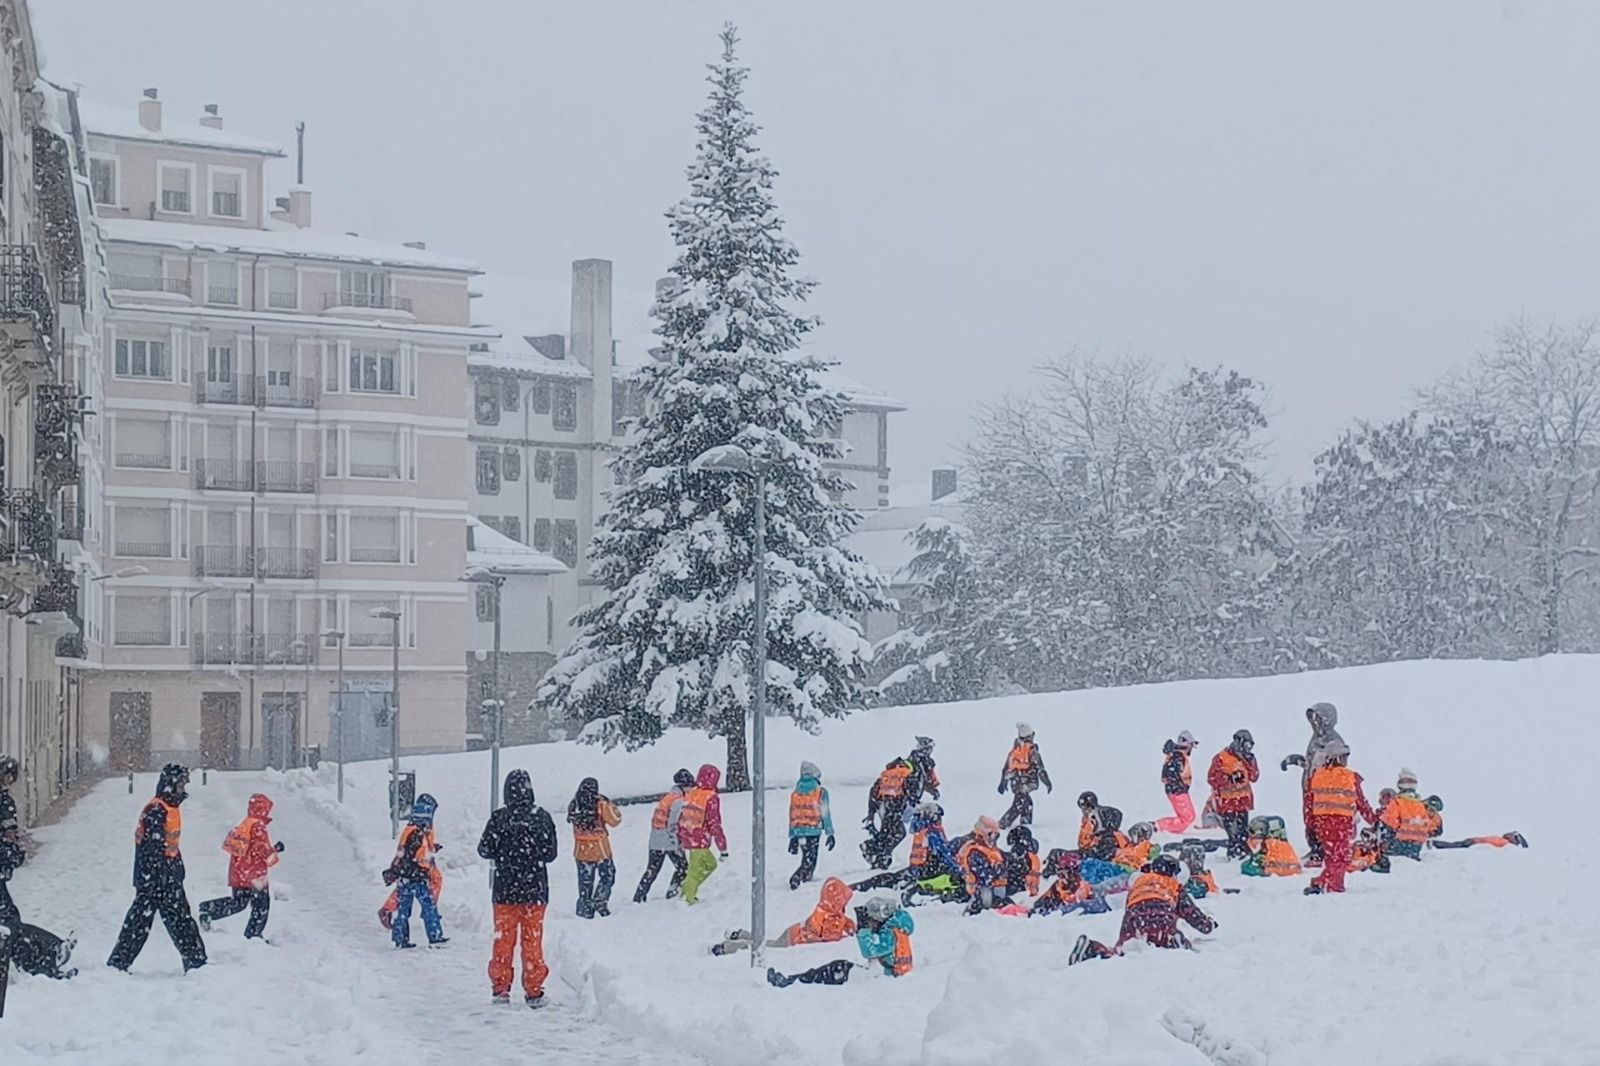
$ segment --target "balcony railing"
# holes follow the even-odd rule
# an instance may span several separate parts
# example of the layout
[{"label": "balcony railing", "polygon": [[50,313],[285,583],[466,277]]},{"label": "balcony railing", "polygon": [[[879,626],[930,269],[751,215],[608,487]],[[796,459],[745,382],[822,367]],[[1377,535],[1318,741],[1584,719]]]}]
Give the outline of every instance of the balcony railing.
[{"label": "balcony railing", "polygon": [[125,541],[118,539],[114,546],[114,554],[120,557],[141,558],[170,558],[172,553],[170,540],[162,542],[149,542]]},{"label": "balcony railing", "polygon": [[170,630],[117,630],[113,636],[113,643],[118,646],[170,646],[172,642]]},{"label": "balcony railing", "polygon": [[197,631],[192,634],[191,645],[192,661],[197,664],[250,664],[254,662],[255,638],[253,634],[228,631]]},{"label": "balcony railing", "polygon": [[401,467],[395,463],[360,463],[352,461],[349,465],[349,476],[357,478],[392,479],[399,479],[401,475]]},{"label": "balcony railing", "polygon": [[24,489],[6,490],[0,500],[0,552],[14,561],[24,557],[40,560],[53,559],[55,551],[55,523],[49,509],[43,500],[30,490]]},{"label": "balcony railing", "polygon": [[195,464],[196,487],[203,490],[253,491],[255,487],[254,473],[256,464],[246,461],[226,459],[198,459]]},{"label": "balcony railing", "polygon": [[399,546],[386,546],[370,547],[352,546],[349,551],[351,561],[361,563],[399,563],[401,558]]},{"label": "balcony railing", "polygon": [[299,376],[270,378],[259,375],[256,380],[256,393],[259,403],[268,406],[311,408],[316,406],[317,384],[314,378]]},{"label": "balcony railing", "polygon": [[263,578],[308,579],[317,576],[317,553],[312,549],[277,547],[267,547],[255,549],[256,574]]},{"label": "balcony railing", "polygon": [[226,664],[272,666],[302,666],[315,661],[316,634],[276,633],[244,633],[233,631],[197,631],[191,638],[191,658],[194,663],[204,665]]},{"label": "balcony railing", "polygon": [[29,613],[47,613],[58,612],[67,614],[76,621],[80,619],[79,608],[79,590],[75,573],[64,565],[57,563],[50,566],[48,583],[39,588],[34,594]]},{"label": "balcony railing", "polygon": [[255,574],[251,548],[228,545],[196,545],[193,550],[195,575],[205,577],[250,577]]},{"label": "balcony railing", "polygon": [[214,305],[235,306],[239,305],[239,290],[236,286],[208,285],[207,290],[207,302]]},{"label": "balcony railing", "polygon": [[76,454],[77,396],[76,391],[64,385],[41,384],[34,391],[34,455],[36,468],[41,478],[56,486],[76,484],[81,474]]},{"label": "balcony railing", "polygon": [[348,644],[352,647],[393,647],[395,642],[392,629],[386,628],[380,631],[355,631],[350,634]]},{"label": "balcony railing", "polygon": [[257,662],[262,665],[304,665],[315,660],[316,634],[276,633],[256,634],[257,648]]},{"label": "balcony railing", "polygon": [[324,310],[339,308],[361,308],[395,310],[411,313],[413,306],[412,298],[386,293],[339,292],[326,294],[324,298]]},{"label": "balcony railing", "polygon": [[224,380],[204,380],[197,382],[196,393],[198,402],[209,403],[252,405],[256,403],[256,379],[248,376],[231,376]]},{"label": "balcony railing", "polygon": [[187,296],[190,292],[190,283],[188,278],[171,278],[162,276],[113,273],[110,279],[110,287],[115,290],[164,293]]},{"label": "balcony railing", "polygon": [[118,451],[115,455],[115,465],[119,467],[156,470],[170,470],[172,465],[170,453],[155,454],[151,453],[123,452]]},{"label": "balcony railing", "polygon": [[21,324],[23,328],[20,335],[12,337],[13,341],[22,341],[35,351],[47,354],[53,349],[55,313],[38,256],[32,247],[23,245],[0,245],[0,322]]},{"label": "balcony railing", "polygon": [[316,489],[316,464],[291,461],[270,460],[257,462],[256,481],[258,491],[311,493]]}]

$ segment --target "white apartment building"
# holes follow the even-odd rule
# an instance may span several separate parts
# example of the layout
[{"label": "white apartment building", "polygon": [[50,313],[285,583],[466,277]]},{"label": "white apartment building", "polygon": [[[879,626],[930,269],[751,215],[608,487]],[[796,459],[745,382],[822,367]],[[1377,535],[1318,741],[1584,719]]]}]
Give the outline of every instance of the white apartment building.
[{"label": "white apartment building", "polygon": [[[507,611],[526,620],[513,643],[503,644],[502,673],[516,679],[510,687],[531,697],[533,685],[575,635],[570,620],[598,593],[588,570],[588,548],[613,483],[607,462],[628,433],[627,419],[642,413],[642,393],[630,383],[660,342],[651,331],[650,294],[613,291],[611,262],[590,258],[573,263],[570,285],[493,274],[474,279],[473,319],[499,335],[479,341],[468,360],[472,384],[469,436],[473,470],[468,507],[481,522],[560,561],[567,569],[544,580],[542,591],[518,591],[525,599],[512,606],[507,586]],[[893,398],[858,384],[831,367],[825,374],[826,383],[846,395],[851,407],[835,433],[848,445],[848,455],[835,465],[855,486],[846,498],[859,509],[869,510],[889,503],[888,416],[904,407]],[[514,726],[517,739],[542,740],[552,736],[548,723],[532,716]],[[527,699],[507,697],[508,713],[526,708]]]},{"label": "white apartment building", "polygon": [[471,589],[461,581],[466,558],[467,374],[470,263],[425,249],[313,229],[311,191],[295,186],[272,204],[267,163],[283,154],[278,146],[226,130],[215,106],[193,121],[173,121],[152,89],[134,110],[81,103],[93,196],[109,270],[111,304],[87,387],[101,401],[90,431],[104,474],[90,495],[91,547],[100,576],[85,590],[85,668],[81,689],[85,744],[105,750],[112,769],[145,769],[173,757],[216,768],[295,764],[304,745],[327,745],[337,664],[364,712],[347,716],[343,743],[351,758],[387,753],[389,732],[376,711],[388,705],[397,632],[401,740],[404,751],[459,749],[465,740],[466,631]]}]

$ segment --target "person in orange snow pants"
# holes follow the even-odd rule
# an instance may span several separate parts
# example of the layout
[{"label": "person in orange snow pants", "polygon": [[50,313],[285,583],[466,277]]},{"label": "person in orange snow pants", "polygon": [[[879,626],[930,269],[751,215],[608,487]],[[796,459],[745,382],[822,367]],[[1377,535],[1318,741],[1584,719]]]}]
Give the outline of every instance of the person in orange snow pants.
[{"label": "person in orange snow pants", "polygon": [[555,825],[549,813],[536,805],[528,772],[518,769],[508,774],[504,787],[505,804],[491,815],[478,846],[478,855],[495,863],[492,890],[495,937],[488,972],[495,1002],[508,1003],[517,946],[521,942],[524,998],[529,1007],[540,1007],[544,1001],[544,983],[549,973],[542,952],[543,925],[548,899],[547,865],[558,857]]}]

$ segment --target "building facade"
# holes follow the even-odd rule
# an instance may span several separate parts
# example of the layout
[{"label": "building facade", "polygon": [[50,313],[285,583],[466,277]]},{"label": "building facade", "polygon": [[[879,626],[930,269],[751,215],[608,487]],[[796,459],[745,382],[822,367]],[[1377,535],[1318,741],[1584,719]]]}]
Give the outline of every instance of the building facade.
[{"label": "building facade", "polygon": [[[589,572],[588,549],[613,483],[608,461],[629,434],[629,419],[642,414],[643,395],[633,380],[658,343],[651,331],[649,294],[614,290],[611,262],[592,258],[573,263],[569,285],[491,274],[474,280],[474,320],[499,336],[479,341],[469,359],[471,398],[469,434],[472,462],[469,508],[481,522],[558,560],[567,567],[507,609],[525,620],[515,651],[523,677],[537,679],[574,637],[573,618],[599,591]],[[845,499],[864,512],[889,503],[888,418],[903,405],[828,368],[824,383],[847,396],[849,411],[833,433],[847,445],[846,456],[833,465],[854,485]],[[530,739],[551,739],[559,732],[535,715],[524,723]]]},{"label": "building facade", "polygon": [[361,712],[347,715],[342,741],[349,758],[388,752],[384,714],[398,675],[402,750],[460,749],[464,739],[467,511],[459,473],[469,465],[466,437],[469,263],[425,249],[313,229],[310,190],[296,186],[273,204],[267,163],[283,154],[275,145],[226,131],[214,106],[194,121],[171,121],[154,89],[131,110],[81,103],[91,189],[108,268],[110,301],[87,385],[102,402],[90,435],[101,466],[89,500],[94,577],[85,593],[85,666],[80,686],[85,742],[115,770],[146,769],[172,757],[215,768],[297,765],[307,745],[327,745],[339,666]]}]

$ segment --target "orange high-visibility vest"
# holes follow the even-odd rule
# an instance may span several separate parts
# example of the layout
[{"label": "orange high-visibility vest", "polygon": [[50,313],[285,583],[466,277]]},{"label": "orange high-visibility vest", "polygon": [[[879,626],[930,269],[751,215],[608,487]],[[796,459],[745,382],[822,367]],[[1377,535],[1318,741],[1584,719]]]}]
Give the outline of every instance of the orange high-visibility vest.
[{"label": "orange high-visibility vest", "polygon": [[794,828],[820,828],[822,824],[822,815],[821,802],[822,790],[819,788],[805,794],[797,790],[791,793],[789,808],[789,825]]},{"label": "orange high-visibility vest", "polygon": [[1380,819],[1381,824],[1388,826],[1394,833],[1397,840],[1408,844],[1421,844],[1427,840],[1432,828],[1434,815],[1420,799],[1408,796],[1397,796],[1385,809]]},{"label": "orange high-visibility vest", "polygon": [[1126,867],[1130,869],[1137,870],[1153,858],[1153,853],[1159,850],[1153,842],[1147,841],[1141,844],[1129,843],[1117,850],[1113,857],[1112,862],[1116,865]]},{"label": "orange high-visibility vest", "polygon": [[1176,878],[1154,873],[1146,873],[1140,875],[1134,882],[1130,890],[1126,906],[1131,908],[1141,903],[1152,901],[1160,901],[1168,905],[1176,906],[1182,891],[1182,886]]},{"label": "orange high-visibility vest", "polygon": [[136,844],[142,844],[145,837],[144,816],[152,806],[159,805],[163,808],[164,822],[164,854],[169,859],[179,858],[182,818],[179,809],[159,798],[148,802],[141,812],[140,818],[136,826],[135,836]]},{"label": "orange high-visibility vest", "polygon": [[1333,766],[1323,766],[1311,776],[1312,810],[1312,817],[1353,817],[1356,809],[1356,788],[1355,773],[1347,767]]},{"label": "orange high-visibility vest", "polygon": [[1003,889],[1006,884],[1003,858],[999,850],[974,838],[964,844],[957,856],[958,862],[964,872],[967,889],[969,894],[977,890],[978,884],[971,863],[971,854],[975,851],[981,852],[995,872],[990,886]]},{"label": "orange high-visibility vest", "polygon": [[894,939],[894,947],[891,959],[891,971],[894,976],[900,976],[912,970],[913,961],[910,937],[904,930],[897,927],[893,929]]},{"label": "orange high-visibility vest", "polygon": [[878,791],[880,799],[898,798],[904,794],[906,782],[912,772],[912,768],[904,763],[897,763],[882,772],[878,781]]},{"label": "orange high-visibility vest", "polygon": [[1096,838],[1096,832],[1092,819],[1086,814],[1081,820],[1078,837],[1079,851],[1088,850],[1093,844]]},{"label": "orange high-visibility vest", "polygon": [[[1224,784],[1214,791],[1218,800],[1238,799],[1252,794],[1249,780],[1248,765],[1232,749],[1225,749],[1217,755],[1224,777]],[[1236,774],[1241,775],[1241,780],[1233,780]]]},{"label": "orange high-visibility vest", "polygon": [[1285,840],[1270,837],[1266,839],[1262,864],[1264,871],[1270,876],[1297,876],[1303,871],[1294,848]]},{"label": "orange high-visibility vest", "polygon": [[1015,773],[1021,773],[1026,772],[1031,768],[1034,746],[1031,741],[1021,741],[1013,746],[1009,756],[1008,770]]},{"label": "orange high-visibility vest", "polygon": [[1037,896],[1040,890],[1042,865],[1039,856],[1035,853],[1030,853],[1028,857],[1028,869],[1025,881],[1025,891],[1030,896]]},{"label": "orange high-visibility vest", "polygon": [[677,791],[667,793],[658,801],[652,815],[651,826],[652,830],[663,830],[667,828],[670,818],[671,806],[682,797]]},{"label": "orange high-visibility vest", "polygon": [[397,845],[397,855],[404,855],[413,836],[420,833],[423,838],[415,852],[414,859],[419,866],[425,869],[433,865],[434,836],[432,827],[420,827],[409,823],[402,828]]},{"label": "orange high-visibility vest", "polygon": [[929,855],[929,849],[927,843],[928,830],[919,830],[913,836],[909,864],[914,868],[920,868],[926,865]]},{"label": "orange high-visibility vest", "polygon": [[704,825],[706,811],[711,797],[715,794],[714,790],[696,787],[686,794],[679,820],[679,828],[690,830],[698,829]]},{"label": "orange high-visibility vest", "polygon": [[1180,755],[1182,764],[1181,776],[1181,780],[1184,785],[1188,786],[1192,784],[1192,774],[1189,753],[1180,749],[1176,753]]}]

